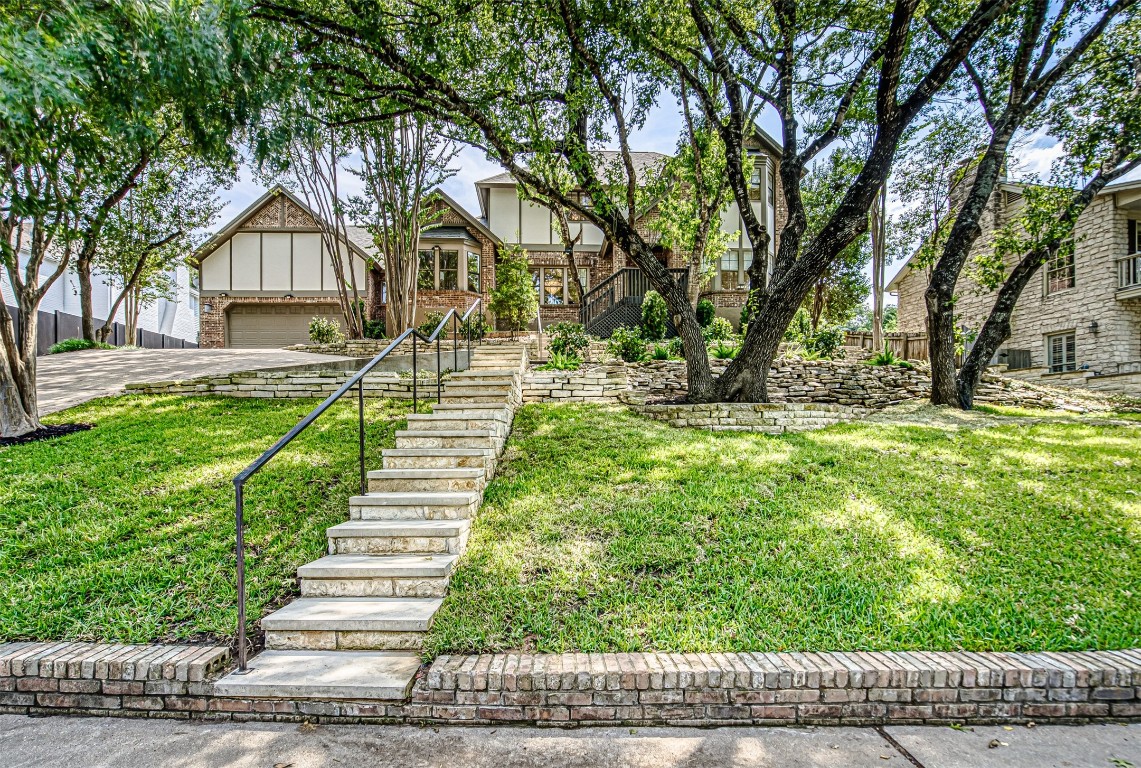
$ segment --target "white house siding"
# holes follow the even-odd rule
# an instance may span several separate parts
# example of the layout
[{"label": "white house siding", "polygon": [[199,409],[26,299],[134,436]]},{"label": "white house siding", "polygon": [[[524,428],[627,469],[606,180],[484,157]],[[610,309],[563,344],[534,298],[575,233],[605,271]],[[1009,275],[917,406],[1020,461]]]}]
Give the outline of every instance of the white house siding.
[{"label": "white house siding", "polygon": [[[191,268],[180,264],[175,271],[175,291],[171,299],[161,298],[141,310],[138,325],[140,329],[196,342],[198,329],[198,309],[196,295],[190,288]],[[70,268],[48,288],[39,308],[43,312],[59,312],[81,317],[78,276]],[[101,274],[95,272],[92,283],[92,296],[93,314],[97,320],[105,319],[118,292]],[[5,270],[0,270],[0,291],[6,305],[15,307],[15,299]],[[40,281],[47,279],[57,267],[56,262],[45,260],[40,269]],[[125,314],[121,307],[114,320],[125,323]],[[20,263],[21,271],[27,265],[27,256],[23,256]]]}]

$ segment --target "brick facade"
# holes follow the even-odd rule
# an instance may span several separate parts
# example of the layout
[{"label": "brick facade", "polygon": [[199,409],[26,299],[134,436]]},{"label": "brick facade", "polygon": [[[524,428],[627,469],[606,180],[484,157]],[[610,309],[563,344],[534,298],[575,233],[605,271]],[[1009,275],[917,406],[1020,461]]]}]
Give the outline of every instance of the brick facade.
[{"label": "brick facade", "polygon": [[[226,334],[229,308],[235,305],[263,304],[268,305],[293,304],[317,304],[322,305],[337,304],[337,298],[328,296],[287,298],[278,296],[250,297],[233,297],[211,296],[202,299],[199,317],[199,348],[221,348],[226,346],[227,340]],[[206,311],[206,306],[210,306],[210,312]]]},{"label": "brick facade", "polygon": [[[1061,383],[1073,376],[1050,374],[1047,368],[1046,336],[1067,331],[1075,334],[1077,368],[1104,374],[1117,374],[1118,364],[1141,361],[1141,300],[1117,300],[1117,258],[1127,254],[1127,223],[1130,218],[1141,218],[1141,213],[1131,213],[1117,207],[1113,194],[1104,194],[1095,199],[1077,220],[1074,262],[1074,287],[1047,292],[1045,267],[1040,268],[1020,296],[1012,317],[1012,333],[1002,349],[1029,350],[1031,367],[1027,373],[1046,379],[1056,377]],[[927,273],[923,268],[910,270],[897,284],[900,331],[925,331]],[[957,286],[956,323],[976,331],[990,312],[995,294],[979,287],[969,276],[970,260]],[[1008,201],[1007,191],[999,190],[992,195],[980,223],[983,231],[971,251],[971,261],[990,249],[994,232],[1018,212]]]}]

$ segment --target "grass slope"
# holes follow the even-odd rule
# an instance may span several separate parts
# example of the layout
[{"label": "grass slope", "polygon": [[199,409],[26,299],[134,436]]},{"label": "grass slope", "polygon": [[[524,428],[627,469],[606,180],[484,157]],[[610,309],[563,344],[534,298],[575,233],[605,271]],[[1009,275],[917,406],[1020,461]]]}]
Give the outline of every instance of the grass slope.
[{"label": "grass slope", "polygon": [[1054,420],[1002,418],[975,430],[860,423],[783,437],[676,429],[617,410],[588,406],[528,406],[517,415],[508,456],[488,492],[466,554],[431,633],[427,654],[524,648],[542,651],[958,649],[977,650],[1106,649],[1141,646],[1141,431],[1131,427],[1094,425],[1075,418]]},{"label": "grass slope", "polygon": [[[172,396],[115,398],[92,402],[49,417],[49,423],[94,422],[95,429],[52,440],[0,449],[0,639],[139,641],[232,637],[236,623],[233,476],[289,430],[318,402]],[[248,483],[246,493],[248,614],[250,624],[295,593],[294,568],[325,553],[325,527],[346,520],[348,496],[358,491],[356,402],[343,402],[322,417]],[[407,403],[367,401],[367,446],[379,467],[379,449],[393,445],[394,430],[403,426]]]}]

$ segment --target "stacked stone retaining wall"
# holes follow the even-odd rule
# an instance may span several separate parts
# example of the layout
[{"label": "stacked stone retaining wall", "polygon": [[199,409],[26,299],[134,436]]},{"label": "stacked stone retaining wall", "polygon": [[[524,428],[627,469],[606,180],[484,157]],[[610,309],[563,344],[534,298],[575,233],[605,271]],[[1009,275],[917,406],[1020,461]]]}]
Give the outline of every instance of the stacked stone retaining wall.
[{"label": "stacked stone retaining wall", "polygon": [[708,429],[712,431],[741,431],[777,434],[817,429],[861,418],[870,412],[868,408],[821,403],[717,403],[713,404],[632,404],[632,408],[638,413],[656,420],[667,422],[672,426]]},{"label": "stacked stone retaining wall", "polygon": [[[334,393],[355,371],[306,371],[257,371],[185,380],[131,384],[126,387],[127,394],[218,395],[245,398],[324,398]],[[365,377],[365,396],[398,399],[412,399],[412,378],[394,373],[374,373]],[[436,390],[435,373],[418,377],[419,398],[434,398]]]}]

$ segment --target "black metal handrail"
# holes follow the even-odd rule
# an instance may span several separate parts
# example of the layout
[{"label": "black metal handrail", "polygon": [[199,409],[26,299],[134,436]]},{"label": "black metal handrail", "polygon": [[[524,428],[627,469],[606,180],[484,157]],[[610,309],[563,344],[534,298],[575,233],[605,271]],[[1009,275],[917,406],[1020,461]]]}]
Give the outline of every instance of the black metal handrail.
[{"label": "black metal handrail", "polygon": [[[580,322],[585,328],[612,307],[628,298],[641,299],[652,287],[649,276],[638,267],[625,267],[616,271],[584,295],[580,302]],[[688,290],[688,278],[689,270],[674,268],[668,270],[684,291]]]},{"label": "black metal handrail", "polygon": [[[345,394],[356,385],[358,397],[358,430],[360,485],[361,496],[367,493],[367,474],[365,468],[364,404],[364,378],[378,364],[406,340],[412,338],[413,387],[412,391],[413,413],[418,412],[417,359],[417,339],[429,344],[435,341],[437,362],[436,374],[438,403],[442,394],[441,347],[440,342],[441,334],[450,318],[453,328],[454,370],[458,370],[459,330],[482,303],[477,298],[461,318],[454,308],[449,309],[430,335],[424,335],[414,326],[405,330],[344,383],[341,387],[310,412],[294,427],[234,478],[235,496],[238,620],[237,652],[239,672],[247,671],[246,599],[245,580],[244,531],[244,487],[246,482]],[[467,333],[467,350],[469,365],[473,334]],[[478,340],[482,343],[482,322]]]}]

